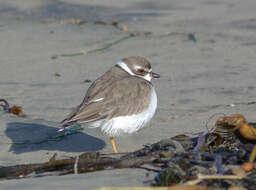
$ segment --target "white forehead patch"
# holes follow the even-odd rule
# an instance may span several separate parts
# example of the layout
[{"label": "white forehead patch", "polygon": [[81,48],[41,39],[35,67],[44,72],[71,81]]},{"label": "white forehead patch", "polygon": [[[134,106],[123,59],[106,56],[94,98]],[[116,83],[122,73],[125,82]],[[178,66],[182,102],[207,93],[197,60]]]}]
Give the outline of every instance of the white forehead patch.
[{"label": "white forehead patch", "polygon": [[134,74],[126,64],[126,63],[122,61],[118,61],[120,62],[117,62],[117,66],[118,65],[127,72],[131,75],[135,75]]}]

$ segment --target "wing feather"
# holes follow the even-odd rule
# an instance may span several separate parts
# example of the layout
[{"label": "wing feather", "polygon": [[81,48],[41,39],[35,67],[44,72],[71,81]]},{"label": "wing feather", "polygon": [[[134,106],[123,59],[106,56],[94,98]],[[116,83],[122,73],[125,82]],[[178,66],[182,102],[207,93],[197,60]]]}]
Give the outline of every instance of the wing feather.
[{"label": "wing feather", "polygon": [[[93,83],[88,90],[86,95],[83,101],[67,118],[62,121],[62,125],[65,126],[75,122],[79,123],[83,123],[95,121],[100,120],[105,118],[112,119],[110,118],[126,115],[130,115],[142,112],[146,106],[150,104],[151,90],[152,84],[149,82],[141,78],[133,76],[129,76],[123,78],[119,80],[103,80],[100,78]],[[103,99],[100,101],[94,101],[99,99]]]}]

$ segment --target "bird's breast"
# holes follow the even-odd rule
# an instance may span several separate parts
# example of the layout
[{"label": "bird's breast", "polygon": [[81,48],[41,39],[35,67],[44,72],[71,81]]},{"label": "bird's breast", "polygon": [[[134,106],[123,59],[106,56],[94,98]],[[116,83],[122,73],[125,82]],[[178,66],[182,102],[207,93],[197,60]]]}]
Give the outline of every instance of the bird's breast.
[{"label": "bird's breast", "polygon": [[142,128],[151,120],[155,113],[157,106],[157,96],[155,91],[152,87],[152,92],[151,99],[150,103],[146,109],[140,113],[126,116],[121,116],[115,117],[109,120],[105,120],[105,121],[101,123],[101,127],[102,131],[108,135],[113,137],[115,136],[119,136],[125,134],[130,134],[135,132]]}]

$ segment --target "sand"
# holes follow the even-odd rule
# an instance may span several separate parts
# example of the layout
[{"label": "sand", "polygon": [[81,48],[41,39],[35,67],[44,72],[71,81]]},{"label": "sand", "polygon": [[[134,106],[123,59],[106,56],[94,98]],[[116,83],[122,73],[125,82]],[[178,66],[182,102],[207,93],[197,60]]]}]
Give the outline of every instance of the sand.
[{"label": "sand", "polygon": [[[59,141],[48,142],[39,144],[13,144],[19,142],[30,142],[47,138],[55,134],[60,122],[74,107],[80,103],[89,85],[85,80],[95,80],[120,59],[133,55],[142,55],[148,58],[152,63],[153,70],[161,75],[160,79],[152,81],[158,94],[158,112],[148,126],[135,134],[115,139],[120,152],[134,151],[144,146],[178,134],[203,131],[209,117],[216,113],[223,113],[227,114],[242,113],[252,122],[256,120],[255,115],[256,105],[247,103],[255,101],[256,88],[255,84],[256,36],[255,38],[256,23],[255,10],[256,2],[248,0],[196,0],[192,1],[168,0],[135,0],[125,1],[109,0],[101,1],[79,0],[57,0],[53,1],[33,0],[16,0],[8,1],[0,0],[0,37],[1,41],[0,50],[0,98],[4,98],[13,104],[22,106],[27,117],[23,118],[7,114],[0,110],[0,166],[45,162],[56,152],[59,158],[69,156],[75,156],[87,151],[96,150],[111,154],[112,150],[107,137],[98,130],[85,128],[83,133],[68,136]],[[149,185],[155,174],[139,169],[124,169],[120,170],[98,172],[87,174],[0,181],[1,189],[65,189],[92,189],[105,186],[140,186]],[[141,35],[125,40],[103,51],[85,55],[64,57],[59,55],[88,51],[103,47],[108,44],[129,35],[131,31],[143,33]],[[123,31],[109,24],[95,24],[95,21],[103,21],[110,24],[113,19],[120,19],[120,28],[127,26],[128,32]],[[69,20],[73,18],[86,20],[85,24],[74,24]],[[194,34],[196,41],[189,39],[188,34]],[[57,71],[61,77],[54,76]],[[142,35],[146,32],[151,35]]]}]

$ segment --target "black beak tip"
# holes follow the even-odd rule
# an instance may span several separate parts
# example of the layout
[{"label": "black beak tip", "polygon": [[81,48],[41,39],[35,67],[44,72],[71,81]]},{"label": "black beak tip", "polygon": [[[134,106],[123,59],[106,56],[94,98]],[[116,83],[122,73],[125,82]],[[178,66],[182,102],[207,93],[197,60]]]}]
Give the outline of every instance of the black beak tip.
[{"label": "black beak tip", "polygon": [[160,75],[156,73],[151,72],[153,73],[152,74],[153,78],[160,78]]}]

